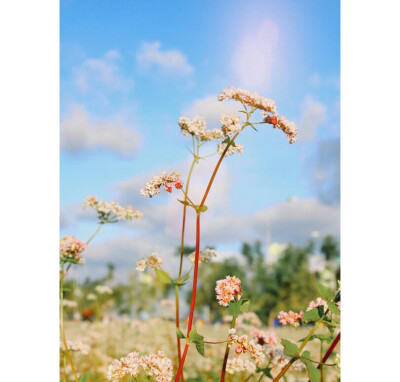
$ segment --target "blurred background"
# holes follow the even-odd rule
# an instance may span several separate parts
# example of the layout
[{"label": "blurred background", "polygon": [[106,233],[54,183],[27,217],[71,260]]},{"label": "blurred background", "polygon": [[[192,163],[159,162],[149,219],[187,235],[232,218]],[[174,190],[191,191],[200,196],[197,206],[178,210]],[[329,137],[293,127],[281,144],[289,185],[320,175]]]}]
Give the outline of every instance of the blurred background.
[{"label": "blurred background", "polygon": [[[203,115],[210,128],[217,127],[220,113],[237,110],[234,102],[217,102],[217,94],[228,86],[241,87],[275,100],[280,113],[297,124],[300,136],[298,143],[289,145],[283,133],[264,126],[257,131],[245,130],[237,141],[244,145],[244,152],[225,159],[207,201],[209,209],[202,217],[202,248],[215,248],[219,256],[211,263],[201,264],[197,313],[203,320],[215,322],[223,319],[214,294],[215,281],[228,274],[240,276],[245,294],[253,300],[252,308],[264,323],[272,325],[278,310],[302,310],[315,295],[314,281],[318,280],[334,289],[339,276],[340,128],[340,92],[339,1],[246,1],[103,2],[63,0],[60,5],[61,157],[61,235],[71,234],[85,242],[96,228],[96,214],[81,207],[86,195],[95,194],[101,199],[131,205],[145,214],[141,220],[105,226],[83,254],[87,263],[72,270],[67,280],[66,310],[70,319],[101,320],[113,316],[145,319],[161,314],[170,315],[169,302],[173,291],[149,274],[135,272],[136,261],[154,251],[159,253],[165,268],[175,277],[177,273],[182,205],[176,201],[177,194],[162,194],[152,199],[141,198],[139,191],[147,180],[163,171],[180,171],[185,181],[191,159],[187,148],[192,142],[181,134],[177,121],[180,116]],[[216,161],[212,156],[194,169],[191,194],[196,201],[201,197]],[[194,244],[193,214],[189,212],[185,253],[191,254]],[[203,153],[214,152],[214,144],[210,143]],[[190,260],[185,260],[184,269],[190,269]]]}]

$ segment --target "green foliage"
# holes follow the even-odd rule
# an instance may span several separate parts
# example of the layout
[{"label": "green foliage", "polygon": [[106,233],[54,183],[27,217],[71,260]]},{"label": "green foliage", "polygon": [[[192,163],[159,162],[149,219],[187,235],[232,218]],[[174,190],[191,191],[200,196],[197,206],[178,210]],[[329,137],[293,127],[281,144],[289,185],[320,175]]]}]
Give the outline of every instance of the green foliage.
[{"label": "green foliage", "polygon": [[320,380],[321,374],[320,370],[315,367],[312,361],[309,360],[311,356],[309,351],[303,351],[301,359],[306,366],[310,382],[319,382]]},{"label": "green foliage", "polygon": [[337,241],[334,237],[328,235],[328,236],[324,237],[323,242],[321,247],[321,251],[325,256],[326,260],[334,260],[338,258],[339,256],[339,245]]},{"label": "green foliage", "polygon": [[307,323],[308,322],[318,321],[320,319],[320,315],[318,309],[316,308],[314,308],[310,310],[305,312],[303,317],[303,321]]},{"label": "green foliage", "polygon": [[186,338],[184,334],[182,332],[178,326],[176,329],[176,333],[178,337],[182,339]]},{"label": "green foliage", "polygon": [[284,349],[284,355],[289,356],[287,357],[297,358],[299,355],[299,349],[297,345],[288,340],[283,339],[282,341],[281,339],[281,344],[283,345]]},{"label": "green foliage", "polygon": [[328,301],[332,300],[334,296],[333,297],[333,293],[330,290],[330,289],[317,282],[316,285],[316,287],[318,291],[321,295],[324,298]]},{"label": "green foliage", "polygon": [[171,277],[168,272],[162,270],[157,268],[155,268],[155,272],[157,276],[162,282],[167,283],[173,283],[173,279]]},{"label": "green foliage", "polygon": [[201,335],[197,333],[197,331],[195,327],[193,327],[190,332],[189,335],[190,342],[195,344],[197,350],[204,358],[204,336]]}]

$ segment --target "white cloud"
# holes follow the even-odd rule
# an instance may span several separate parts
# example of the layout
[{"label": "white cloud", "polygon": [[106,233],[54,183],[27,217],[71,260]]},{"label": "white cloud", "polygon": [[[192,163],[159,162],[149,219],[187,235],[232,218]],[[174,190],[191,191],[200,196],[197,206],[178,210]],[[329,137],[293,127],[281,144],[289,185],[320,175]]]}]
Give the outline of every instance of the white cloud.
[{"label": "white cloud", "polygon": [[188,63],[186,55],[180,51],[175,49],[167,50],[161,50],[161,46],[160,42],[152,42],[154,43],[143,42],[136,56],[137,61],[140,66],[145,69],[156,68],[160,70],[160,72],[171,75],[180,76],[190,76],[193,71],[193,67]]},{"label": "white cloud", "polygon": [[278,43],[279,32],[277,24],[272,19],[265,19],[259,25],[251,28],[251,30],[244,30],[237,44],[231,60],[231,64],[232,70],[240,87],[248,88],[250,90],[265,90],[270,84],[275,64],[276,50]]},{"label": "white cloud", "polygon": [[224,101],[222,102],[218,100],[216,95],[210,95],[203,98],[193,101],[191,105],[183,110],[182,115],[192,118],[197,115],[203,116],[204,117],[209,128],[216,128],[221,126],[221,123],[219,121],[221,114],[226,113],[236,113],[241,109],[241,104],[237,102],[231,101]]},{"label": "white cloud", "polygon": [[118,64],[121,58],[120,53],[116,50],[110,50],[101,58],[89,58],[85,60],[78,66],[74,68],[74,75],[75,83],[79,90],[85,93],[92,91],[97,92],[100,87],[106,90],[116,91],[129,89],[132,85],[132,81],[124,77],[121,73]]},{"label": "white cloud", "polygon": [[102,149],[110,151],[126,156],[130,156],[136,154],[139,146],[139,135],[134,129],[125,125],[121,118],[117,117],[105,120],[91,117],[82,105],[73,105],[70,113],[64,120],[61,125],[61,148],[67,152],[72,153]]},{"label": "white cloud", "polygon": [[307,141],[312,140],[315,136],[318,128],[327,122],[327,109],[325,105],[313,99],[311,96],[306,97],[301,106],[302,113],[301,114],[299,126],[299,141]]}]

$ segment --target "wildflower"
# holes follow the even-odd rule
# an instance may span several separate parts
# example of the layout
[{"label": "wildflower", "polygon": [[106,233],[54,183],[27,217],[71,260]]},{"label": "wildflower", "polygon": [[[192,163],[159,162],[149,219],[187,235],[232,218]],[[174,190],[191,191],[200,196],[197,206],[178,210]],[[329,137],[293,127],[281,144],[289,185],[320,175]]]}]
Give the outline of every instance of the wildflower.
[{"label": "wildflower", "polygon": [[217,299],[219,300],[219,304],[227,307],[229,303],[234,299],[236,295],[241,294],[241,283],[240,279],[236,278],[235,276],[231,277],[232,276],[228,276],[224,279],[218,281],[215,290],[217,294]]},{"label": "wildflower", "polygon": [[78,305],[76,301],[66,300],[68,299],[63,299],[63,306],[69,308],[71,308],[72,309],[77,307]]},{"label": "wildflower", "polygon": [[94,195],[89,195],[85,200],[83,204],[83,208],[89,207],[94,209],[99,213],[99,218],[103,221],[133,220],[133,218],[140,219],[143,215],[141,211],[135,210],[132,206],[128,205],[126,207],[122,207],[121,205],[114,201],[110,202],[106,202],[99,199]]},{"label": "wildflower", "polygon": [[171,193],[172,191],[172,183],[168,183],[164,185],[164,189],[168,192]]},{"label": "wildflower", "polygon": [[228,346],[237,345],[235,348],[235,353],[238,355],[242,353],[249,353],[250,357],[255,360],[257,364],[261,362],[265,358],[265,354],[263,353],[263,349],[261,345],[257,344],[252,340],[249,343],[248,337],[245,335],[239,336],[235,334],[237,330],[233,331],[230,330],[228,337]]},{"label": "wildflower", "polygon": [[261,96],[257,93],[253,92],[254,93],[238,88],[229,87],[229,88],[222,90],[219,95],[217,100],[221,101],[231,99],[237,100],[255,108],[257,108],[265,112],[270,112],[268,113],[276,114],[276,103],[272,100]]},{"label": "wildflower", "polygon": [[280,349],[274,349],[272,356],[271,364],[273,368],[281,369],[285,367],[289,361],[290,359],[290,357],[284,355],[283,351]]},{"label": "wildflower", "polygon": [[284,117],[279,115],[278,119],[276,116],[270,117],[268,114],[264,119],[265,122],[273,124],[273,127],[276,128],[276,127],[282,130],[286,135],[288,137],[289,143],[295,143],[298,137],[298,132],[295,123],[288,120]]},{"label": "wildflower", "polygon": [[311,301],[309,304],[308,309],[307,307],[306,311],[309,311],[318,306],[323,306],[325,312],[328,308],[328,305],[326,301],[319,297],[318,297],[316,301],[317,302]]},{"label": "wildflower", "polygon": [[100,294],[109,294],[109,295],[113,294],[113,290],[108,286],[104,285],[98,285],[95,287],[95,291]]},{"label": "wildflower", "polygon": [[90,293],[86,296],[87,300],[92,301],[93,301],[97,300],[97,296],[95,294],[91,293]]},{"label": "wildflower", "polygon": [[[234,155],[232,154],[238,153],[242,154],[244,149],[243,145],[239,144],[231,145],[233,144],[231,144],[228,149],[227,153],[225,154],[230,155]],[[220,143],[219,145],[218,143],[217,152],[220,154],[222,154],[226,148],[227,144],[228,143]]]},{"label": "wildflower", "polygon": [[[199,254],[199,263],[204,262],[210,262],[213,257],[217,257],[217,254],[215,250],[208,248],[207,247],[204,251],[200,251]],[[194,250],[189,256],[190,261],[193,262],[195,261],[195,252]]]},{"label": "wildflower", "polygon": [[242,129],[241,122],[240,124],[240,119],[238,116],[232,115],[223,114],[220,118],[220,121],[222,125],[222,130],[224,134],[225,137],[230,137],[236,133],[236,132],[240,132]]},{"label": "wildflower", "polygon": [[236,357],[234,358],[228,359],[226,368],[226,372],[229,374],[233,374],[238,373],[245,371],[247,371],[251,374],[255,373],[256,367],[256,365],[252,362],[248,360],[243,360],[242,358]]},{"label": "wildflower", "polygon": [[341,303],[339,300],[336,304],[339,310],[341,310]]},{"label": "wildflower", "polygon": [[206,130],[206,123],[203,117],[197,116],[191,120],[186,117],[181,117],[178,122],[181,128],[182,134],[186,136],[193,136],[202,141],[211,141],[215,139],[219,140],[224,137],[223,131],[219,129]]},{"label": "wildflower", "polygon": [[256,329],[254,329],[250,334],[251,334],[251,336],[255,337],[256,342],[262,346],[265,345],[269,347],[275,347],[278,342],[278,337],[274,332],[270,331],[264,331]]},{"label": "wildflower", "polygon": [[290,325],[296,328],[299,327],[300,323],[303,319],[303,312],[297,313],[292,311],[286,312],[282,311],[278,314],[278,318],[280,322],[283,326]]},{"label": "wildflower", "polygon": [[210,130],[206,130],[201,136],[201,140],[204,141],[211,141],[215,139],[218,140],[220,140],[225,137],[224,132],[220,129],[214,129]]},{"label": "wildflower", "polygon": [[[179,180],[181,174],[175,172],[168,174],[165,170],[161,175],[153,177],[150,181],[145,184],[145,187],[140,190],[141,195],[145,197],[152,197],[159,194],[161,186],[164,186],[168,184],[174,183]],[[165,187],[168,192],[172,192],[172,185]],[[178,184],[183,184],[181,180]]]},{"label": "wildflower", "polygon": [[86,244],[73,236],[67,235],[60,240],[60,257],[63,262],[68,261],[75,263],[79,263],[80,264],[84,262],[84,260],[81,256],[81,254],[86,248]]},{"label": "wildflower", "polygon": [[[76,352],[80,352],[85,355],[89,354],[89,352],[91,348],[88,344],[84,343],[83,342],[79,340],[75,341],[71,341],[67,340],[66,342],[67,344],[68,350]],[[65,351],[65,348],[64,343],[61,342],[60,344],[60,348],[64,351]]]},{"label": "wildflower", "polygon": [[147,257],[147,258],[139,260],[136,266],[136,270],[141,271],[141,272],[145,270],[147,266],[154,268],[156,268],[160,265],[162,264],[162,259],[159,257],[157,252],[154,252]]},{"label": "wildflower", "polygon": [[150,353],[147,355],[139,357],[139,352],[135,351],[130,353],[125,357],[123,357],[119,360],[113,360],[112,364],[108,367],[107,378],[109,380],[119,379],[128,376],[134,377],[140,373],[142,373],[147,376],[153,376],[157,382],[171,382],[173,375],[173,365],[171,360],[166,357],[162,351],[160,351],[156,354]]},{"label": "wildflower", "polygon": [[183,183],[181,179],[177,179],[175,182],[175,185],[176,189],[181,189],[183,187]]}]

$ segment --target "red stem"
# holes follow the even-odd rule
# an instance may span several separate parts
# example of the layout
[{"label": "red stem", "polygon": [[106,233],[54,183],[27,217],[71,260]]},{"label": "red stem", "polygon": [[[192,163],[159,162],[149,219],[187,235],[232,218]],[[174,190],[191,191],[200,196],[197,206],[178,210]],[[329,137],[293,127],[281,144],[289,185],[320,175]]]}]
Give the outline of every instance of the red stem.
[{"label": "red stem", "polygon": [[[200,214],[198,212],[196,222],[196,241],[195,258],[195,262],[193,278],[192,294],[191,303],[188,322],[187,333],[188,338],[192,327],[196,297],[197,285],[198,272],[200,245]],[[175,378],[175,382],[178,382],[182,372],[186,356],[188,351],[189,343],[186,344],[179,366],[177,374]]]},{"label": "red stem", "polygon": [[[335,339],[332,343],[331,345],[324,356],[322,360],[322,363],[325,363],[328,358],[336,346],[340,339],[341,333],[339,332]],[[318,370],[321,366],[321,363],[317,368]],[[307,381],[310,382],[310,380]]]}]

